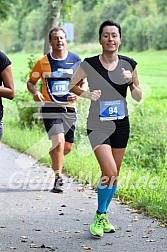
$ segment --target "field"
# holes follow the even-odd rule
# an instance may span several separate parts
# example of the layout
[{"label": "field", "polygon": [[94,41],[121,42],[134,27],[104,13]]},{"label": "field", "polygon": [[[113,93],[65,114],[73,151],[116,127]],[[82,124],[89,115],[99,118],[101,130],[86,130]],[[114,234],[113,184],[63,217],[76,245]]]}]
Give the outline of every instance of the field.
[{"label": "field", "polygon": [[[160,219],[164,224],[167,223],[167,150],[167,136],[166,132],[167,124],[167,86],[166,69],[167,61],[166,57],[167,51],[148,51],[144,52],[120,52],[135,59],[138,63],[137,69],[141,87],[143,91],[143,100],[138,104],[131,99],[130,94],[128,96],[131,126],[131,134],[126,154],[124,159],[120,176],[118,190],[116,195],[123,203],[127,203],[136,209],[140,209],[150,216]],[[21,77],[25,76],[29,71],[27,63],[30,55],[23,53],[8,55],[13,62],[12,67],[15,81],[16,95],[15,101],[4,101],[5,109],[5,113],[4,120],[5,128],[3,140],[6,143],[22,152],[26,152],[34,156],[42,162],[50,166],[50,162],[48,152],[50,144],[46,136],[42,126],[35,125],[31,128],[27,127],[20,127],[17,99],[20,95],[24,96],[27,92],[26,87],[26,82],[21,81]],[[85,132],[85,123],[89,104],[80,99],[78,103],[78,123],[76,135],[76,144],[70,155],[65,157],[64,172],[73,177],[80,183],[89,185],[95,188],[99,178],[99,167],[90,148]],[[69,46],[70,50],[79,54],[82,58],[94,55],[100,52],[99,45],[89,45],[83,46]],[[40,54],[34,56],[38,58]],[[24,105],[22,109],[24,111]]]}]

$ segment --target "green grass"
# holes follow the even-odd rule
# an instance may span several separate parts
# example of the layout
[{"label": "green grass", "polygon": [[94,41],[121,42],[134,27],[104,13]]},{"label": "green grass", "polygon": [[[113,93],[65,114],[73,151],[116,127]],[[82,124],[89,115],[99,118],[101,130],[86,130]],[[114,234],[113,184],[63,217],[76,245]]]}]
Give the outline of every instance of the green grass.
[{"label": "green grass", "polygon": [[[33,54],[26,53],[22,52],[21,53],[19,52],[20,53],[9,54],[8,56],[12,62],[12,67],[13,73],[15,80],[19,80],[20,82],[20,79],[21,75],[27,73],[28,69],[28,63],[27,59],[30,58],[31,54],[32,56]],[[38,53],[38,54],[33,55],[37,58],[41,56],[43,54]]]},{"label": "green grass", "polygon": [[[162,222],[167,223],[167,151],[167,137],[166,133],[167,119],[167,89],[166,68],[167,62],[166,55],[167,51],[148,51],[144,52],[130,52],[124,53],[134,58],[138,63],[137,69],[139,78],[143,92],[143,100],[139,105],[128,96],[130,114],[131,128],[131,133],[119,180],[119,186],[116,194],[123,202],[130,202],[131,206],[138,209],[142,209],[147,215],[160,219]],[[82,99],[78,101],[78,124],[76,134],[76,142],[75,146],[70,154],[66,156],[64,166],[64,172],[71,176],[81,183],[89,184],[95,188],[100,176],[99,167],[86,136],[85,129],[86,119],[88,111],[89,102]],[[6,143],[22,152],[28,151],[28,153],[34,156],[42,162],[50,166],[50,159],[47,153],[50,144],[42,127],[35,126],[31,129],[27,128],[20,128],[18,124],[19,120],[19,116],[15,102],[4,100],[5,108],[4,124],[5,124],[3,140]],[[20,81],[22,75],[26,74],[28,70],[27,63],[27,59],[30,55],[23,53],[8,55],[13,62],[12,66],[15,81],[16,93],[16,98],[20,91],[27,92],[26,84]],[[96,44],[69,46],[72,51],[79,54],[83,58],[100,53],[100,47]],[[38,58],[40,54],[34,56]]]},{"label": "green grass", "polygon": [[138,63],[137,69],[138,69],[139,80],[142,82],[146,83],[152,87],[150,88],[166,88],[166,66],[167,60],[165,54],[166,56],[166,51],[153,51],[149,50],[151,51],[141,52],[134,52],[128,53],[128,55],[134,58]]}]

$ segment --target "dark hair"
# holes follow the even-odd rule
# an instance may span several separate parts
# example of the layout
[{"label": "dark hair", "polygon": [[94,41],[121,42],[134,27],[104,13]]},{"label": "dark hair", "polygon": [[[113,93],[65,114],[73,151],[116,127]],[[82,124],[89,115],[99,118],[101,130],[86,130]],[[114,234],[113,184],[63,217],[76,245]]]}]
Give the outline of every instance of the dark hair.
[{"label": "dark hair", "polygon": [[106,26],[116,26],[118,29],[120,35],[120,39],[122,34],[121,33],[121,26],[116,22],[111,20],[107,20],[105,21],[100,25],[99,32],[99,41],[101,39],[101,35],[103,31],[103,28]]},{"label": "dark hair", "polygon": [[52,38],[52,34],[55,30],[55,32],[61,31],[60,30],[64,32],[66,38],[66,33],[64,29],[60,27],[54,27],[50,30],[49,35],[49,40],[53,39]]}]

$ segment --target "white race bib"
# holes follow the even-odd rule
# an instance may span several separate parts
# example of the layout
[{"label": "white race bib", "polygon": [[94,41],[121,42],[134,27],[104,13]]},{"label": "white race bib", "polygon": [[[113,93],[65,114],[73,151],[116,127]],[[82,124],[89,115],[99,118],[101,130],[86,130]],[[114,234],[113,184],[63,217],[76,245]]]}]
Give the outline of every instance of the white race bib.
[{"label": "white race bib", "polygon": [[51,83],[51,91],[52,95],[61,96],[63,96],[67,94],[68,93],[69,93],[68,87],[69,83],[69,79],[55,79],[50,81]]},{"label": "white race bib", "polygon": [[122,100],[115,100],[113,101],[100,101],[100,114],[99,116],[101,121],[116,120],[123,119],[125,116],[125,112],[124,101]]}]

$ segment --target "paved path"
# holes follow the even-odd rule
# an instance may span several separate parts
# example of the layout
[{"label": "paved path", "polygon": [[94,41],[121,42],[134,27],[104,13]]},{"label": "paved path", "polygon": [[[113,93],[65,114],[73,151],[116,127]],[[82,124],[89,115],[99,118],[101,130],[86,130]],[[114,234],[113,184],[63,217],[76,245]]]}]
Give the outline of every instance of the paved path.
[{"label": "paved path", "polygon": [[103,238],[99,239],[93,238],[89,232],[89,227],[96,209],[96,193],[89,188],[83,188],[72,180],[64,176],[66,183],[66,188],[64,194],[54,194],[50,192],[54,179],[52,170],[38,163],[33,159],[27,155],[23,155],[1,143],[0,144],[0,239],[0,251],[33,252],[47,252],[51,251],[66,252],[78,252],[88,250],[96,252],[112,251],[121,252],[163,252],[167,251],[167,229],[159,226],[157,221],[154,220],[137,213],[133,210],[115,200],[111,204],[109,212],[109,216],[116,228],[116,232],[112,234],[105,234]]}]

